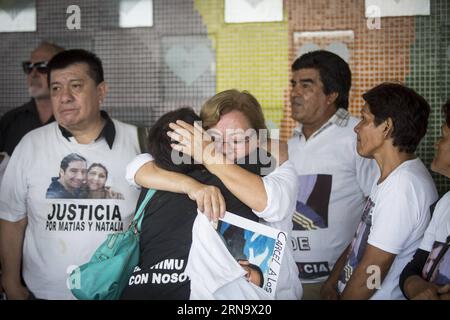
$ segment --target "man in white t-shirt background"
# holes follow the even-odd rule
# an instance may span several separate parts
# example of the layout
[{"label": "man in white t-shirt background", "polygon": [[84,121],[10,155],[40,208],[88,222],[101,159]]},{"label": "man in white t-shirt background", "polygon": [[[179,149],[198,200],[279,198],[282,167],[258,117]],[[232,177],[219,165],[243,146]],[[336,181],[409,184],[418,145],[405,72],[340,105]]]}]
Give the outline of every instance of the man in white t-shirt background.
[{"label": "man in white t-shirt background", "polygon": [[[140,152],[136,127],[111,119],[100,107],[106,97],[107,89],[101,61],[96,55],[84,50],[66,50],[54,56],[48,65],[48,79],[53,111],[56,121],[32,131],[21,140],[11,156],[2,181],[0,199],[0,257],[2,268],[2,283],[8,299],[26,299],[34,296],[38,299],[74,299],[67,284],[67,278],[72,268],[87,262],[95,250],[106,238],[107,233],[125,230],[132,217],[138,196],[138,191],[128,185],[125,179],[125,166]],[[87,161],[78,161],[83,167],[72,175],[74,187],[78,187],[86,174],[86,167],[94,163],[100,164],[108,170],[107,183],[124,196],[119,199],[89,199],[88,195],[49,197],[46,192],[53,178],[61,174],[61,161],[71,154],[77,154]],[[26,287],[21,283],[21,267],[23,263],[22,272]]]},{"label": "man in white t-shirt background", "polygon": [[351,72],[348,64],[334,53],[319,50],[307,53],[296,59],[292,66],[292,85],[291,100],[292,118],[299,124],[289,142],[289,158],[294,165],[298,176],[299,186],[292,238],[295,257],[304,289],[303,299],[320,299],[320,289],[341,252],[348,246],[361,216],[365,200],[376,177],[378,170],[373,160],[362,158],[356,153],[356,135],[353,130],[358,120],[347,112],[349,101],[349,93],[351,85]]},{"label": "man in white t-shirt background", "polygon": [[351,244],[342,253],[322,289],[323,299],[372,299],[395,300],[404,298],[399,286],[399,277],[406,264],[411,260],[423,237],[424,232],[430,220],[430,208],[439,196],[430,174],[420,159],[415,156],[414,152],[426,132],[430,107],[426,100],[411,89],[396,83],[383,83],[362,95],[366,103],[361,111],[362,119],[355,128],[357,135],[357,152],[362,156],[375,159],[380,170],[380,176],[373,186],[366,204],[361,221]]}]

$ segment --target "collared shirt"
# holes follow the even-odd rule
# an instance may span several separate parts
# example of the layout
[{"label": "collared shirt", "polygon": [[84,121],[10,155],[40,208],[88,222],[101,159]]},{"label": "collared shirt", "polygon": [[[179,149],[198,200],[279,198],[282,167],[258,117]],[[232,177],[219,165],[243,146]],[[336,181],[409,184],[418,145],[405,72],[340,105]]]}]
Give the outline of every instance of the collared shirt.
[{"label": "collared shirt", "polygon": [[[339,108],[333,116],[318,130],[310,137],[313,138],[317,136],[328,128],[334,124],[340,127],[346,127],[348,124],[350,118],[350,114],[346,109],[340,108]],[[303,136],[302,129],[303,125],[299,124],[294,130],[294,136],[298,136],[299,137]]]},{"label": "collared shirt", "polygon": [[[115,127],[113,122],[107,113],[107,112],[102,110],[101,113],[102,118],[105,119],[106,122],[102,130],[99,135],[95,140],[96,141],[97,141],[103,137],[104,137],[110,149],[112,149],[112,148],[114,141],[116,132]],[[60,125],[58,126],[61,131],[62,134],[69,142],[71,137],[73,137],[72,133]]]},{"label": "collared shirt", "polygon": [[4,151],[11,156],[15,148],[22,138],[29,132],[44,125],[55,121],[54,117],[51,117],[47,123],[43,124],[39,117],[36,104],[34,99],[31,99],[30,101],[19,107],[11,110],[4,114],[0,121],[0,152]]}]

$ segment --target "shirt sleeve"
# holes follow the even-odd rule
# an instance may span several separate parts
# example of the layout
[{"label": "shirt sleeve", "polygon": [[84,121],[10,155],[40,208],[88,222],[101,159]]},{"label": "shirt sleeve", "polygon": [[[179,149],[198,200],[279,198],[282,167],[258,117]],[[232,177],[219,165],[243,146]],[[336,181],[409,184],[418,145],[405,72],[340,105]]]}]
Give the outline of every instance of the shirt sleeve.
[{"label": "shirt sleeve", "polygon": [[378,196],[375,205],[372,217],[372,225],[368,239],[368,243],[384,251],[394,254],[399,254],[403,249],[406,243],[417,227],[420,207],[416,200],[422,197],[417,196],[417,191],[411,182],[401,177],[397,177],[393,180],[391,180],[389,185],[384,186],[383,193]]},{"label": "shirt sleeve", "polygon": [[294,167],[290,160],[287,160],[270,174],[262,178],[267,195],[267,205],[265,209],[260,212],[253,210],[254,213],[268,222],[275,222],[283,220],[293,214],[295,206],[298,189],[298,181],[296,172]]},{"label": "shirt sleeve", "polygon": [[[419,248],[426,251],[430,252],[432,249],[433,245],[436,240],[436,232],[438,228],[438,216],[434,215],[431,221],[424,234],[424,236],[420,245]],[[436,211],[435,214],[437,213]]]},{"label": "shirt sleeve", "polygon": [[154,160],[154,159],[151,154],[147,153],[144,153],[137,156],[127,165],[126,172],[126,179],[130,185],[136,187],[136,188],[140,188],[140,186],[136,184],[135,180],[135,176],[138,170],[146,163]]},{"label": "shirt sleeve", "polygon": [[25,169],[28,168],[32,168],[30,161],[33,159],[33,143],[25,136],[17,146],[8,162],[0,187],[0,218],[7,221],[14,222],[21,220],[26,217],[27,207],[27,196],[28,190],[27,175],[30,172]]},{"label": "shirt sleeve", "polygon": [[446,193],[436,205],[432,218],[429,225],[426,230],[423,238],[419,248],[426,251],[431,252],[433,245],[437,239],[437,233],[439,228],[445,226],[446,222],[445,219],[448,219],[450,217],[448,213],[450,201],[450,192]]},{"label": "shirt sleeve", "polygon": [[422,270],[425,264],[429,254],[429,251],[418,249],[414,255],[413,259],[406,265],[401,274],[399,280],[399,285],[402,292],[405,297],[408,298],[406,294],[405,295],[404,287],[405,281],[410,277],[415,275],[420,276],[421,276]]}]

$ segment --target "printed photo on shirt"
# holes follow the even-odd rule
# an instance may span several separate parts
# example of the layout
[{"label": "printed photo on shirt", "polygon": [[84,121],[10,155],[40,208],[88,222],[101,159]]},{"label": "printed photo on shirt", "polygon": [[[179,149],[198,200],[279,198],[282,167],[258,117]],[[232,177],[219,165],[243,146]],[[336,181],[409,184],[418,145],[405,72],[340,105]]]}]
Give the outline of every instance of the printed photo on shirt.
[{"label": "printed photo on shirt", "polygon": [[320,261],[318,262],[296,262],[297,267],[299,271],[299,277],[302,279],[307,280],[311,280],[322,277],[326,277],[330,275],[331,269],[330,271],[329,263],[326,261]]},{"label": "printed photo on shirt", "polygon": [[374,206],[374,204],[370,198],[368,198],[361,219],[361,221],[358,226],[354,239],[352,240],[350,252],[346,263],[339,280],[344,284],[350,279],[354,271],[362,258],[366,248],[372,222],[372,218],[371,211]]},{"label": "printed photo on shirt", "polygon": [[89,163],[85,157],[75,153],[71,153],[63,158],[60,165],[57,176],[51,178],[51,182],[47,190],[46,195],[46,199],[124,199],[122,194],[113,190],[112,187],[107,185],[109,172],[105,165],[98,163]]},{"label": "printed photo on shirt", "polygon": [[219,220],[216,230],[221,237],[230,253],[239,264],[246,272],[246,280],[262,288],[267,292],[274,295],[279,275],[281,260],[283,256],[287,237],[285,233],[278,230],[249,220],[227,212],[223,220]]},{"label": "printed photo on shirt", "polygon": [[328,228],[328,209],[330,198],[332,182],[332,175],[317,174],[313,175],[299,175],[299,184],[300,186],[297,198],[296,209],[293,216],[293,230],[314,230]]},{"label": "printed photo on shirt", "polygon": [[449,236],[446,243],[435,241],[432,249],[423,268],[422,273],[423,278],[429,281],[438,285],[443,285],[450,284],[450,249],[449,251],[450,244],[450,236]]}]

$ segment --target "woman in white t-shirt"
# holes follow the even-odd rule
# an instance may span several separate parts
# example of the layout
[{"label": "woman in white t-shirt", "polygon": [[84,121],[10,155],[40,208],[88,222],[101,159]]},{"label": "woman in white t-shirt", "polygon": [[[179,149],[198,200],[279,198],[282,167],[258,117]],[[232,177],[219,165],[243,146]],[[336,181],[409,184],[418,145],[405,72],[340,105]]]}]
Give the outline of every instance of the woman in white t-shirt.
[{"label": "woman in white t-shirt", "polygon": [[[292,217],[295,207],[297,188],[297,181],[294,167],[287,159],[287,146],[267,138],[268,134],[260,104],[250,93],[233,90],[228,90],[217,94],[208,100],[202,107],[200,114],[204,126],[194,126],[181,122],[170,125],[173,130],[170,137],[180,143],[173,146],[175,150],[181,151],[205,166],[207,170],[216,175],[235,196],[254,211],[263,223],[286,232],[290,236],[292,228]],[[225,204],[219,190],[212,186],[205,186],[186,176],[157,168],[151,161],[151,155],[145,154],[137,157],[127,168],[127,180],[145,187],[188,194],[190,198],[196,201],[200,211],[215,221],[225,213]],[[277,290],[276,299],[301,299],[302,289],[298,274],[298,270],[293,255],[292,245],[289,240],[282,264],[282,269]],[[243,169],[247,161],[259,161],[268,165],[259,175]],[[267,158],[267,151],[272,156]],[[209,130],[207,134],[203,129]],[[269,173],[275,166],[275,170]]]},{"label": "woman in white t-shirt", "polygon": [[357,152],[362,156],[375,159],[380,169],[380,177],[374,185],[364,208],[360,224],[356,232],[354,241],[345,249],[336,263],[331,274],[322,287],[321,294],[324,299],[403,299],[399,285],[399,275],[419,245],[430,218],[430,206],[437,200],[437,192],[432,179],[427,169],[414,153],[418,145],[426,132],[430,107],[426,100],[411,89],[395,83],[383,83],[362,95],[366,103],[361,111],[362,119],[355,128],[357,135]]},{"label": "woman in white t-shirt", "polygon": [[[400,278],[400,286],[406,298],[417,300],[450,300],[450,203],[450,190],[442,197],[436,205],[431,222],[426,231],[423,239],[411,262],[405,267]],[[436,154],[430,167],[434,172],[439,173],[450,179],[450,100],[442,107],[445,118],[445,121],[442,126],[442,132],[441,137],[436,144]]]}]

